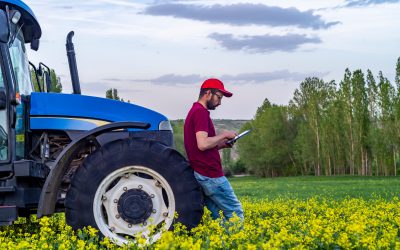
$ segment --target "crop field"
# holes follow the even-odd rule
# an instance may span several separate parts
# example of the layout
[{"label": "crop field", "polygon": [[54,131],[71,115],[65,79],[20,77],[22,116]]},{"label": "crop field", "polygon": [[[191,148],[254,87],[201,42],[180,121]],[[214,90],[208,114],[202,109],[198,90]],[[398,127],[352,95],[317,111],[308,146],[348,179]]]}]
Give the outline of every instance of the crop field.
[{"label": "crop field", "polygon": [[[351,248],[362,249],[400,249],[400,177],[352,177],[344,176],[342,177],[296,177],[265,179],[250,177],[231,178],[231,183],[243,205],[246,218],[242,224],[237,217],[228,222],[220,220],[212,221],[207,210],[204,216],[202,223],[196,228],[189,232],[179,225],[172,231],[164,232],[162,238],[152,245],[146,245],[145,239],[121,249],[287,249],[347,249]],[[89,228],[76,232],[66,225],[62,214],[56,214],[54,217],[37,220],[33,218],[28,222],[21,220],[16,225],[0,228],[0,249],[120,249],[107,239],[100,240],[95,229]]]}]

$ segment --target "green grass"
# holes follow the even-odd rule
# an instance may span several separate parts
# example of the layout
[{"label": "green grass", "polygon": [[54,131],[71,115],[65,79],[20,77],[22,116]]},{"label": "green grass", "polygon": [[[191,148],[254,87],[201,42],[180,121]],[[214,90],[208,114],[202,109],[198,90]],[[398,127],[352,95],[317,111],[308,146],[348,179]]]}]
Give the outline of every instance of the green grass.
[{"label": "green grass", "polygon": [[230,181],[238,197],[241,198],[247,197],[253,199],[268,199],[285,198],[300,199],[304,200],[316,196],[323,198],[331,198],[337,200],[341,200],[347,198],[360,198],[369,199],[379,197],[389,200],[396,196],[399,197],[400,193],[400,177],[371,177],[349,176],[318,177],[310,176],[305,176],[303,177],[285,177],[269,178],[247,177],[238,177],[230,178]]}]

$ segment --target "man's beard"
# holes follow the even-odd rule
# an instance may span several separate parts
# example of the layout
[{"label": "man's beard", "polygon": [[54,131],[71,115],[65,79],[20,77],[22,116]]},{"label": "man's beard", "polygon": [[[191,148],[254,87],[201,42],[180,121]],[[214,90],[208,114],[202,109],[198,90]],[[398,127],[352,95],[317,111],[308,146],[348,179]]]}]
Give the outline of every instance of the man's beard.
[{"label": "man's beard", "polygon": [[210,100],[206,102],[207,109],[210,110],[215,110],[218,105],[215,105],[212,100]]}]

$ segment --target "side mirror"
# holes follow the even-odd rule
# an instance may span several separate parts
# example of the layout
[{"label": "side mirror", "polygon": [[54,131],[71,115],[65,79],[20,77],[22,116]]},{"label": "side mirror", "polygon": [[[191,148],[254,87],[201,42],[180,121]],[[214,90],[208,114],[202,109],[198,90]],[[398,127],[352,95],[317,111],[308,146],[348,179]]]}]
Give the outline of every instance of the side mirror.
[{"label": "side mirror", "polygon": [[4,87],[0,87],[0,110],[2,110],[6,109],[7,105],[7,100],[5,91]]},{"label": "side mirror", "polygon": [[10,33],[9,29],[8,20],[6,14],[3,10],[0,10],[0,42],[3,43],[7,43],[9,39],[9,33]]},{"label": "side mirror", "polygon": [[35,39],[37,38],[34,39],[31,41],[30,46],[32,50],[37,51],[39,48],[39,39]]}]

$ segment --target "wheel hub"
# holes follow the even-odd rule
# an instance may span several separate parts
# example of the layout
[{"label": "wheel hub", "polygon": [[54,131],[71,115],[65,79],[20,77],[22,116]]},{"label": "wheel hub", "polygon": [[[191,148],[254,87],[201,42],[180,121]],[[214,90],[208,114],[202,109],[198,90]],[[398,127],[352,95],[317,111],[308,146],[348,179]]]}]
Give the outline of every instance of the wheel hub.
[{"label": "wheel hub", "polygon": [[[172,224],[175,211],[175,201],[172,189],[166,180],[159,174],[153,170],[142,166],[128,166],[116,170],[105,177],[103,181],[100,183],[95,195],[93,203],[93,210],[95,221],[103,235],[111,239],[121,245],[130,243],[126,237],[132,238],[143,237],[149,240],[154,241],[160,237],[163,230],[168,229]],[[149,231],[149,226],[154,226],[156,231],[153,232]]]},{"label": "wheel hub", "polygon": [[130,189],[122,194],[118,202],[117,208],[120,215],[122,219],[128,223],[133,224],[137,224],[145,222],[150,216],[153,210],[153,203],[151,198],[148,193],[140,189]]}]

